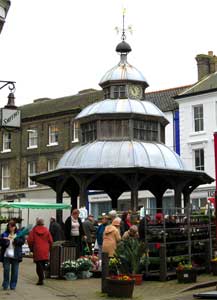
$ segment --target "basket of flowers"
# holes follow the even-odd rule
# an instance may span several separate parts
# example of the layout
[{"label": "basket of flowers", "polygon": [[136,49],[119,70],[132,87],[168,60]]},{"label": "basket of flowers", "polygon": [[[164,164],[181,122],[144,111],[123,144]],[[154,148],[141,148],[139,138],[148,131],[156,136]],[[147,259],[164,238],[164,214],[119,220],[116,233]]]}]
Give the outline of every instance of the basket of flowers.
[{"label": "basket of flowers", "polygon": [[177,279],[179,283],[192,283],[197,281],[197,272],[196,268],[193,267],[192,264],[188,264],[180,262],[177,267],[176,269]]}]

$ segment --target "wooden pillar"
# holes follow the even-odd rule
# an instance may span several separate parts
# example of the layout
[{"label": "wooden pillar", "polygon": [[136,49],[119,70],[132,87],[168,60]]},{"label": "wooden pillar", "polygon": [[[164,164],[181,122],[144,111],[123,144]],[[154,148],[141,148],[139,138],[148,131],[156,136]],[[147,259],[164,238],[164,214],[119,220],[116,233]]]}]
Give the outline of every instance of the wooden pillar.
[{"label": "wooden pillar", "polygon": [[138,190],[137,188],[133,188],[131,191],[131,209],[135,211],[137,210],[138,206]]},{"label": "wooden pillar", "polygon": [[79,206],[82,207],[84,207],[82,206],[86,207],[87,201],[87,196],[88,198],[87,193],[86,184],[87,183],[83,182],[80,184],[80,188],[79,195],[80,201]]},{"label": "wooden pillar", "polygon": [[162,201],[163,197],[162,195],[155,195],[156,201],[156,203],[157,213],[161,213],[162,211],[163,205]]},{"label": "wooden pillar", "polygon": [[72,193],[71,196],[71,203],[72,209],[78,208],[77,207],[77,201],[78,193]]},{"label": "wooden pillar", "polygon": [[190,193],[185,192],[183,193],[184,201],[184,207],[188,207],[186,206],[190,205]]},{"label": "wooden pillar", "polygon": [[[57,190],[56,195],[56,203],[62,203],[63,201],[63,191],[61,190]],[[62,210],[56,210],[56,219],[59,224],[63,223],[62,222],[63,216],[63,214]]]},{"label": "wooden pillar", "polygon": [[182,192],[180,187],[179,186],[175,187],[175,191],[174,189],[175,195],[175,207],[177,208],[181,208],[181,196]]}]

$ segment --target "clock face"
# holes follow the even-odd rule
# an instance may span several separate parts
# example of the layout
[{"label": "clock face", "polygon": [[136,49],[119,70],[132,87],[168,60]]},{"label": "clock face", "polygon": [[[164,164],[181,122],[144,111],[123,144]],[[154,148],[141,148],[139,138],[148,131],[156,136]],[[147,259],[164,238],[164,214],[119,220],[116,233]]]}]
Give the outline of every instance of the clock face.
[{"label": "clock face", "polygon": [[129,88],[129,97],[130,97],[134,99],[141,99],[142,97],[142,87],[138,85],[130,85]]}]

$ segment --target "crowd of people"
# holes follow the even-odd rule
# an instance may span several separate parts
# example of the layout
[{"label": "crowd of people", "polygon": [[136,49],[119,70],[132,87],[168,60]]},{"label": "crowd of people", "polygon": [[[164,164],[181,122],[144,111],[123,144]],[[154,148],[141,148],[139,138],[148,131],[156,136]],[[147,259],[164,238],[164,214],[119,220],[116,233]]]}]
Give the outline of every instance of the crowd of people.
[{"label": "crowd of people", "polygon": [[[87,215],[85,219],[80,217],[80,211],[77,209],[73,209],[70,216],[66,219],[65,224],[60,224],[56,221],[55,217],[51,217],[49,228],[46,227],[42,218],[37,218],[35,226],[27,233],[25,230],[18,230],[15,220],[10,220],[5,231],[2,235],[1,233],[0,241],[1,251],[0,256],[0,260],[3,264],[3,281],[2,285],[3,289],[15,289],[17,284],[18,278],[19,263],[23,260],[22,248],[26,239],[30,250],[33,254],[33,259],[36,265],[36,273],[38,277],[37,285],[44,285],[44,271],[49,260],[49,256],[53,243],[60,241],[67,241],[76,246],[79,256],[87,254],[92,255],[93,253],[98,255],[100,260],[103,252],[107,252],[109,257],[114,256],[117,244],[121,239],[125,240],[131,238],[139,239],[143,240],[145,235],[144,228],[144,222],[152,222],[148,217],[142,218],[138,224],[132,224],[132,220],[130,212],[123,212],[120,218],[115,210],[110,211],[107,215],[103,214],[99,223],[92,214]],[[157,214],[155,222],[160,223],[162,220],[162,214]]]}]

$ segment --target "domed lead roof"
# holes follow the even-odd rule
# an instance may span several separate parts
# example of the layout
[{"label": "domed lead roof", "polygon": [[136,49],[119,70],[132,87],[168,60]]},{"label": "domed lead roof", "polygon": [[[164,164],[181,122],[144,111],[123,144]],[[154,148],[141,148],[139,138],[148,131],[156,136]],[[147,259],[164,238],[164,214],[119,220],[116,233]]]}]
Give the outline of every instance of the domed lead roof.
[{"label": "domed lead roof", "polygon": [[148,101],[144,101],[131,99],[117,99],[115,100],[107,99],[102,101],[94,103],[88,106],[81,111],[76,117],[76,119],[78,119],[86,117],[95,114],[105,114],[112,113],[110,114],[121,113],[133,113],[145,115],[157,116],[163,118],[167,121],[165,114],[154,104]]},{"label": "domed lead roof", "polygon": [[131,65],[126,61],[125,62],[121,60],[121,62],[117,65],[105,73],[105,74],[101,79],[99,85],[101,85],[106,82],[109,81],[124,80],[128,80],[144,82],[148,85],[147,81],[141,72],[137,69]]},{"label": "domed lead roof", "polygon": [[171,149],[163,144],[137,141],[96,141],[92,143],[74,147],[63,155],[58,164],[57,169],[69,168],[76,169],[90,169],[123,168],[133,168],[137,167],[165,169],[182,170],[187,170],[183,162],[179,156]]}]

